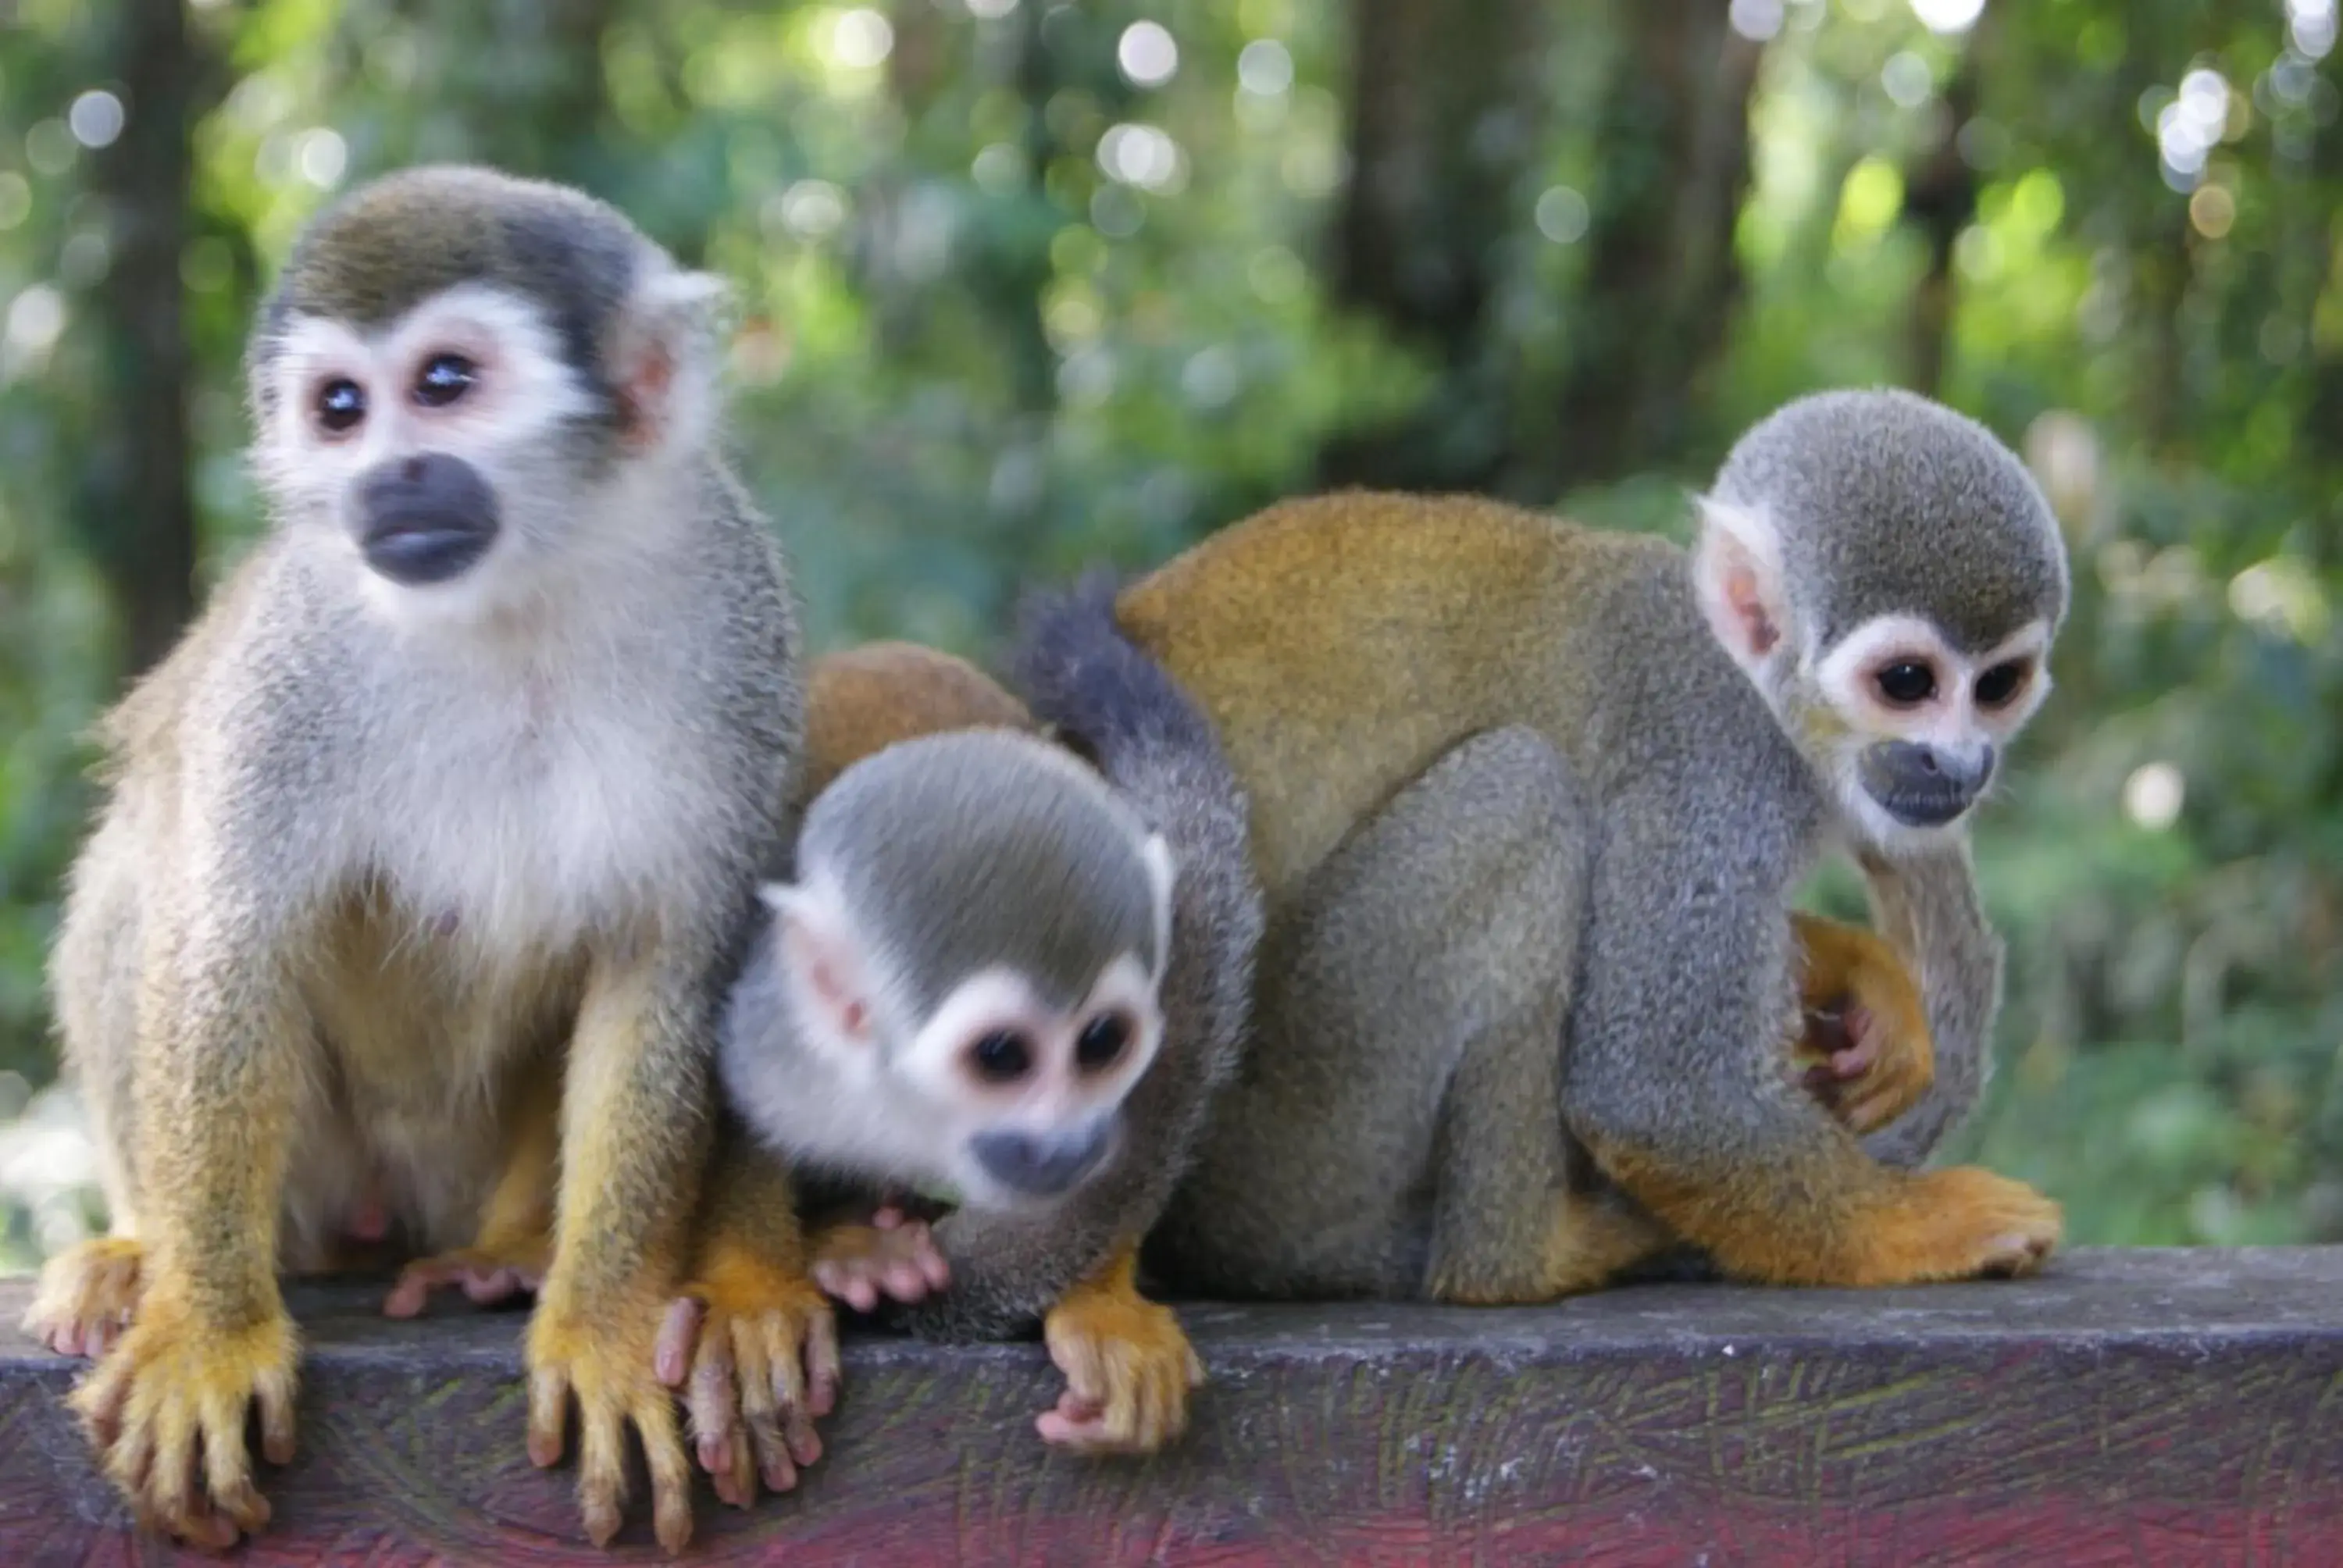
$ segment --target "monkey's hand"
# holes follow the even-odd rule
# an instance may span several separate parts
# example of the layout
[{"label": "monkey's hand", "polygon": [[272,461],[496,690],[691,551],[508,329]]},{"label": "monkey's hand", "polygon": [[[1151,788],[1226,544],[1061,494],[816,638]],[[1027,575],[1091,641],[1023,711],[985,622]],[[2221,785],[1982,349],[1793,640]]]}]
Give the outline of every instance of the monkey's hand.
[{"label": "monkey's hand", "polygon": [[1073,1287],[1044,1318],[1044,1337],[1051,1355],[1069,1382],[1056,1407],[1039,1415],[1036,1428],[1045,1442],[1087,1453],[1149,1453],[1177,1439],[1186,1429],[1189,1393],[1205,1381],[1204,1369],[1172,1310],[1140,1294],[1135,1284],[1135,1250],[1124,1247],[1097,1274]]},{"label": "monkey's hand", "polygon": [[551,1258],[551,1236],[541,1234],[498,1242],[490,1241],[410,1262],[403,1270],[382,1306],[385,1316],[408,1319],[423,1313],[432,1290],[458,1284],[475,1304],[495,1304],[524,1292],[534,1292],[539,1288]]},{"label": "monkey's hand", "polygon": [[828,1226],[811,1238],[813,1277],[824,1292],[862,1313],[876,1311],[881,1295],[900,1302],[916,1302],[950,1283],[949,1265],[926,1221],[908,1219],[890,1203],[876,1210],[870,1225],[842,1223]]},{"label": "monkey's hand", "polygon": [[136,1322],[70,1398],[108,1475],[127,1500],[141,1528],[164,1531],[198,1546],[222,1551],[266,1525],[271,1511],[255,1486],[246,1437],[247,1412],[257,1402],[264,1455],[278,1465],[292,1458],[297,1339],[293,1322],[277,1300],[248,1323],[230,1327],[202,1320],[176,1292],[155,1291],[141,1302]]},{"label": "monkey's hand", "polygon": [[1894,1121],[1926,1094],[1934,1079],[1934,1044],[1919,988],[1898,951],[1881,938],[1861,928],[1795,913],[1791,920],[1801,949],[1800,991],[1805,1028],[1793,1053],[1807,1090],[1849,1130],[1861,1136]]},{"label": "monkey's hand", "polygon": [[662,1384],[683,1391],[697,1456],[722,1501],[745,1509],[756,1500],[759,1476],[768,1491],[793,1490],[799,1471],[819,1460],[823,1450],[813,1422],[833,1410],[841,1376],[834,1313],[824,1295],[799,1273],[771,1264],[751,1250],[719,1238],[709,1244],[699,1274],[668,1308],[657,1351],[657,1374]]},{"label": "monkey's hand", "polygon": [[626,1428],[631,1423],[640,1438],[652,1484],[656,1538],[670,1554],[679,1553],[690,1538],[689,1464],[679,1436],[672,1397],[654,1370],[668,1303],[659,1297],[622,1297],[589,1316],[573,1308],[557,1307],[541,1294],[527,1336],[526,1357],[530,1377],[528,1450],[532,1463],[548,1469],[562,1458],[570,1399],[575,1395],[580,1416],[578,1497],[587,1533],[597,1546],[607,1545],[620,1529],[626,1495]]},{"label": "monkey's hand", "polygon": [[102,1357],[114,1338],[130,1326],[140,1292],[145,1250],[141,1241],[127,1237],[102,1237],[85,1241],[50,1260],[42,1271],[37,1292],[23,1321],[23,1328],[61,1355]]}]

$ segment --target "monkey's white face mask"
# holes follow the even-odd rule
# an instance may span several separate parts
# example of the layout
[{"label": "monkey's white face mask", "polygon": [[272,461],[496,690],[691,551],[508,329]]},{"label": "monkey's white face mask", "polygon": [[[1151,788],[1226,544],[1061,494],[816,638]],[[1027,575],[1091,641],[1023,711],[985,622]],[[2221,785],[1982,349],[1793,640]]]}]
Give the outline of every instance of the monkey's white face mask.
[{"label": "monkey's white face mask", "polygon": [[1995,779],[2001,752],[2037,709],[2051,686],[2046,661],[2054,628],[2040,619],[2021,626],[1987,649],[1964,649],[1924,612],[1885,613],[1862,620],[1826,646],[1799,615],[1787,585],[1780,534],[1765,515],[1703,498],[1701,536],[1693,556],[1695,593],[1713,633],[1765,698],[1783,728],[1825,783],[1855,839],[1885,850],[1920,849],[1956,831]]},{"label": "monkey's white face mask", "polygon": [[776,1142],[799,1146],[822,1163],[896,1177],[913,1170],[954,1201],[996,1209],[1028,1209],[1055,1204],[1111,1167],[1122,1146],[1124,1103],[1160,1049],[1163,1030],[1157,975],[1137,953],[1108,958],[1083,995],[1069,1007],[1011,967],[989,966],[950,985],[924,1017],[905,1000],[912,992],[886,946],[861,934],[845,900],[818,883],[765,890],[773,909],[783,989],[803,1047],[822,1070],[795,1090],[808,1115]]},{"label": "monkey's white face mask", "polygon": [[557,599],[568,582],[608,583],[664,542],[659,523],[677,509],[653,503],[679,461],[704,449],[717,395],[709,307],[721,294],[714,279],[670,268],[654,269],[605,344],[608,386],[568,358],[562,337],[541,301],[482,284],[465,284],[430,297],[379,330],[363,333],[341,319],[300,316],[288,324],[266,368],[272,414],[255,451],[262,484],[289,523],[323,531],[361,565],[368,599],[397,621],[471,619]]}]

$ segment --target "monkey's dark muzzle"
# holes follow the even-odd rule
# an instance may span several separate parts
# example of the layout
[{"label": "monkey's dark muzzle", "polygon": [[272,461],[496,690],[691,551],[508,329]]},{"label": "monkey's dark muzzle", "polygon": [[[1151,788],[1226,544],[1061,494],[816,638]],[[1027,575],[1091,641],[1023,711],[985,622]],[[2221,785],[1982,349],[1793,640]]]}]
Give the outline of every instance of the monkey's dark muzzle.
[{"label": "monkey's dark muzzle", "polygon": [[1052,1139],[1007,1131],[986,1132],[971,1140],[970,1151],[991,1179],[1022,1197],[1049,1200],[1065,1195],[1099,1169],[1115,1146],[1116,1119],[1103,1116],[1086,1126]]},{"label": "monkey's dark muzzle", "polygon": [[450,581],[473,567],[487,554],[499,529],[498,509],[493,491],[472,465],[447,453],[427,453],[392,459],[377,466],[359,480],[357,498],[357,538],[367,565],[379,575],[403,586],[425,586]]},{"label": "monkey's dark muzzle", "polygon": [[1869,747],[1863,755],[1859,773],[1865,791],[1897,821],[1909,828],[1936,828],[1949,824],[1968,809],[1991,779],[1996,759],[1989,745],[1969,759],[1933,746],[1909,741],[1884,741]]}]

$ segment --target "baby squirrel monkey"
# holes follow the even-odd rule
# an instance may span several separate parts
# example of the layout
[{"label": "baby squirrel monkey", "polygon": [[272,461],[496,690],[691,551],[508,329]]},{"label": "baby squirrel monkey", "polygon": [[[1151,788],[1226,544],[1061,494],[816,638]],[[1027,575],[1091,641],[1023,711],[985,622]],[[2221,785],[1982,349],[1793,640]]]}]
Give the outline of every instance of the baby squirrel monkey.
[{"label": "baby squirrel monkey", "polygon": [[[2067,602],[2067,566],[2049,508],[2016,458],[1976,423],[1908,393],[1843,391],[1793,402],[1744,436],[1704,501],[1698,546],[1599,531],[1484,500],[1347,494],[1280,506],[1213,537],[1122,593],[1118,618],[1211,715],[1251,800],[1253,857],[1270,911],[1243,1073],[1218,1098],[1205,1141],[1147,1256],[1179,1290],[1221,1293],[1422,1295],[1463,1302],[1533,1302],[1601,1282],[1677,1237],[1733,1277],[1785,1283],[1875,1285],[2030,1270],[2059,1236],[2059,1209],[2026,1187],[1976,1169],[1911,1171],[1982,1086],[2002,952],[1979,908],[1961,823],[2049,684],[2045,662]],[[1778,1050],[1799,1014],[1788,893],[1820,852],[1851,847],[1869,878],[1882,933],[1919,968],[1935,1078],[1912,1111],[1862,1141],[1803,1093]]]},{"label": "baby squirrel monkey", "polygon": [[[835,776],[807,810],[794,884],[767,890],[774,918],[732,993],[720,1032],[719,1070],[731,1103],[762,1143],[797,1167],[871,1184],[940,1190],[954,1208],[933,1227],[931,1256],[921,1227],[835,1226],[817,1242],[816,1273],[860,1307],[890,1294],[918,1332],[951,1339],[1003,1337],[1039,1321],[1071,1386],[1039,1425],[1046,1439],[1081,1448],[1152,1449],[1179,1432],[1201,1368],[1171,1312],[1138,1296],[1132,1274],[1136,1249],[1182,1174],[1212,1094],[1233,1067],[1262,916],[1246,864],[1245,806],[1208,723],[1168,678],[1114,629],[1111,589],[1101,584],[1036,610],[1018,657],[1021,685],[1064,746],[1023,732],[1017,703],[960,662],[896,645],[815,674],[815,737],[882,747],[845,766],[827,756],[812,770]],[[876,661],[883,673],[856,690],[888,706],[825,712],[820,703]],[[973,713],[1011,727],[960,728],[949,720]],[[697,1428],[723,1425],[721,1410],[694,1415]],[[897,740],[907,727],[947,730]]]},{"label": "baby squirrel monkey", "polygon": [[[620,1523],[626,1428],[643,1440],[661,1543],[679,1550],[689,1534],[689,1463],[652,1353],[680,1272],[710,1126],[712,1025],[759,879],[783,861],[801,718],[795,609],[778,548],[714,450],[719,354],[713,279],[683,270],[616,211],[573,191],[478,169],[427,166],[364,186],[311,222],[261,313],[247,352],[256,464],[274,526],[175,651],[106,719],[112,789],[75,869],[52,970],[66,1061],[87,1086],[113,1234],[51,1263],[32,1319],[54,1343],[106,1350],[73,1400],[139,1521],[216,1546],[266,1523],[245,1443],[246,1407],[257,1403],[265,1454],[290,1454],[297,1342],[277,1276],[330,1262],[338,1237],[383,1235],[487,1274],[544,1276],[527,1340],[530,1457],[558,1461],[573,1398],[580,1412],[579,1496],[588,1535],[606,1543]],[[828,1314],[809,1278],[769,1268],[765,1305],[792,1326]]]}]

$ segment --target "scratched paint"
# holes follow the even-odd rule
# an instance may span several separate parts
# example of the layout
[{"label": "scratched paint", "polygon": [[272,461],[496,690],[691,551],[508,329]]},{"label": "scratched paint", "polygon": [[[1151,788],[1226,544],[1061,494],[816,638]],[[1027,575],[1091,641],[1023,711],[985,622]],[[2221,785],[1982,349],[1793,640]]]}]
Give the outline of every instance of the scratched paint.
[{"label": "scratched paint", "polygon": [[[1055,1377],[1038,1344],[949,1349],[868,1338],[850,1342],[845,1404],[828,1428],[828,1454],[796,1493],[736,1512],[701,1492],[695,1562],[1286,1567],[1290,1565],[1747,1564],[1756,1568],[1983,1563],[2306,1568],[2343,1563],[2343,1249],[2213,1255],[2082,1254],[2041,1282],[1870,1294],[1643,1288],[1524,1313],[1397,1308],[1199,1309],[1190,1319],[1214,1380],[1200,1395],[1189,1442],[1155,1460],[1089,1462],[1044,1451],[1031,1422],[1056,1395]],[[238,1560],[257,1568],[419,1568],[490,1563],[525,1568],[664,1562],[639,1515],[610,1553],[591,1550],[577,1526],[569,1473],[538,1473],[523,1457],[518,1315],[455,1310],[417,1325],[372,1318],[371,1290],[297,1293],[308,1340],[297,1462],[262,1477],[277,1520]],[[132,1539],[59,1403],[71,1367],[0,1332],[0,1563],[100,1565],[206,1561]],[[22,1287],[0,1284],[0,1323],[21,1313]]]}]

